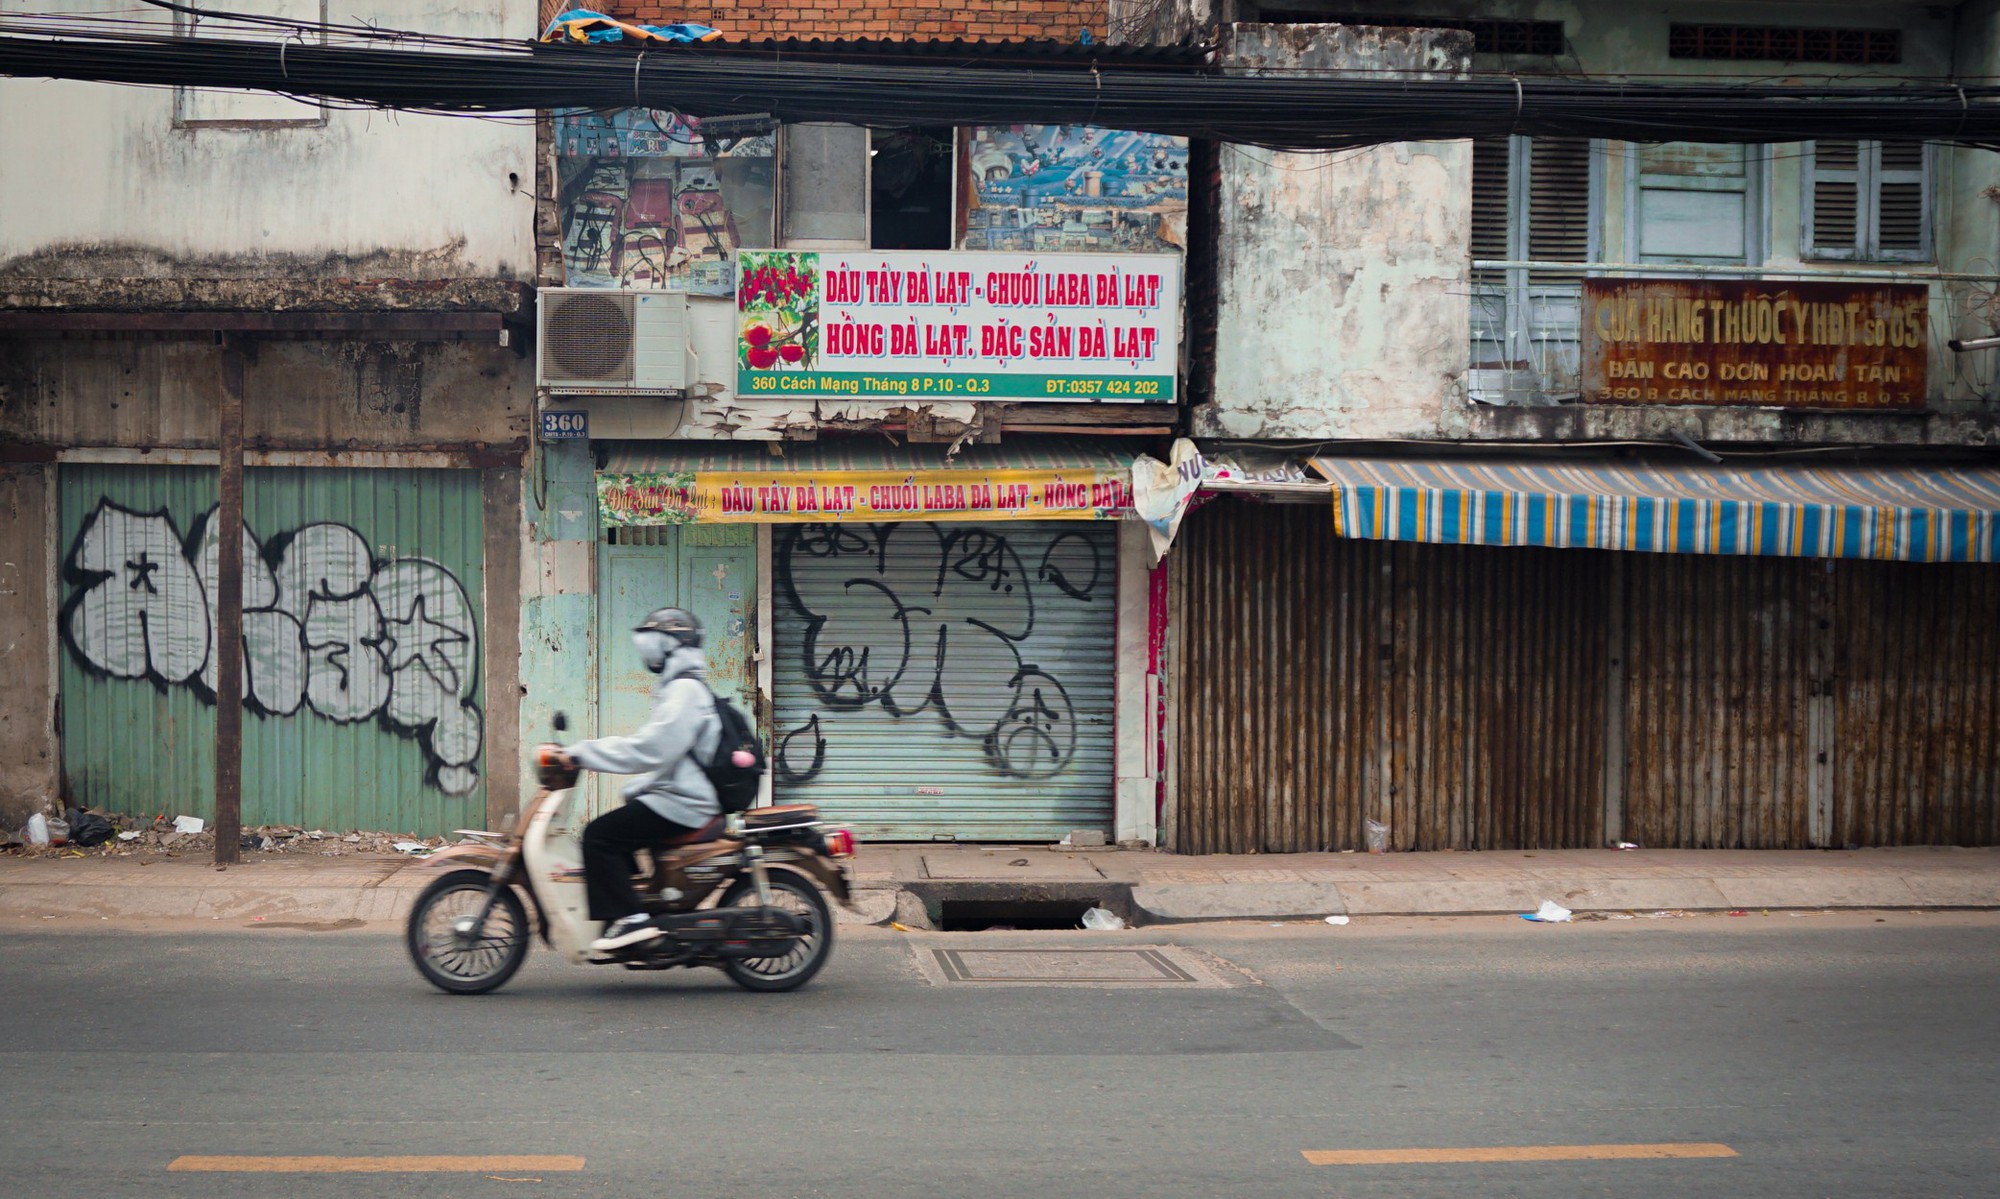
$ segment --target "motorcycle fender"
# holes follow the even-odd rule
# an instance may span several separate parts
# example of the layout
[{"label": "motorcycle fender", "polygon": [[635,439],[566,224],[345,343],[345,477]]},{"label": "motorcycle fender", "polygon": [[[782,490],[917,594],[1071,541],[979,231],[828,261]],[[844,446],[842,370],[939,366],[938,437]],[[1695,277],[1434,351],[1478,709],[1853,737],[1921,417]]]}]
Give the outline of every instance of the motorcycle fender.
[{"label": "motorcycle fender", "polygon": [[493,871],[510,853],[505,847],[478,843],[464,843],[444,848],[425,857],[419,864],[421,868],[432,868],[444,863],[457,868],[478,868]]},{"label": "motorcycle fender", "polygon": [[832,894],[843,907],[852,907],[846,869],[825,858],[802,855],[785,862],[783,866],[805,874],[823,889]]}]

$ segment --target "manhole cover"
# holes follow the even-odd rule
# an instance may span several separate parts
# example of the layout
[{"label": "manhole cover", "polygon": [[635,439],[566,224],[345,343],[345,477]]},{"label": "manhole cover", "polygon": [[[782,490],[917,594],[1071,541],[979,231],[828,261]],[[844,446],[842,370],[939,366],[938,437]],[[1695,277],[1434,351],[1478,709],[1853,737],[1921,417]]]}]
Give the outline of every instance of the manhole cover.
[{"label": "manhole cover", "polygon": [[919,954],[919,962],[933,982],[1041,986],[1221,986],[1207,970],[1164,947],[1075,950],[976,948],[935,948]]}]

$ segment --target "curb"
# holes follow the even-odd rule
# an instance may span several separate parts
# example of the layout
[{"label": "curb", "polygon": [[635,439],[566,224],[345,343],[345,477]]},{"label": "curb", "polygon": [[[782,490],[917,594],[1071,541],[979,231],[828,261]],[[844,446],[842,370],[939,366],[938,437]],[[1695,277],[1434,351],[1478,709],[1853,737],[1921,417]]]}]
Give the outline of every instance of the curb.
[{"label": "curb", "polygon": [[[841,924],[940,927],[946,904],[1093,904],[1114,912],[1136,926],[1208,922],[1318,919],[1327,916],[1447,916],[1520,914],[1550,899],[1575,912],[1910,909],[1976,911],[2000,910],[2000,880],[1956,874],[1884,875],[1811,878],[1753,876],[1522,881],[1465,879],[1320,883],[1137,883],[1124,881],[926,880],[864,882],[854,889],[852,908],[835,908]],[[264,920],[393,922],[403,919],[428,875],[420,870],[400,870],[365,882],[288,886],[166,882],[153,884],[80,881],[0,883],[0,917],[72,916],[124,919]]]}]

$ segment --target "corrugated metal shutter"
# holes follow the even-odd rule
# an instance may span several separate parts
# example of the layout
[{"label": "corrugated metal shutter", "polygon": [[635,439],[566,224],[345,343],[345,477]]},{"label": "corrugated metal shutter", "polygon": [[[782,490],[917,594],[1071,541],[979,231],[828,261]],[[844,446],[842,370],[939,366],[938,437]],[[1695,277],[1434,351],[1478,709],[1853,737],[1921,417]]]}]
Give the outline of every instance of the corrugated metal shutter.
[{"label": "corrugated metal shutter", "polygon": [[774,538],[774,769],[778,802],[811,802],[868,838],[1046,840],[1079,828],[1109,828],[1112,811],[1116,530],[1109,524],[1012,524],[997,526],[909,524],[781,526]]},{"label": "corrugated metal shutter", "polygon": [[1835,568],[1837,713],[1832,748],[1835,782],[1831,845],[2000,845],[2000,571],[1990,566],[1842,562]]},{"label": "corrugated metal shutter", "polygon": [[[244,823],[436,833],[484,821],[483,526],[479,476],[471,471],[254,469],[245,473],[245,619]],[[65,549],[63,694],[65,771],[71,800],[138,814],[210,814],[213,800],[214,738],[210,600],[217,553],[209,516],[216,495],[213,470],[76,466],[63,468],[61,513]]]},{"label": "corrugated metal shutter", "polygon": [[1329,508],[1253,505],[1224,500],[1190,515],[1170,556],[1174,789],[1172,847],[1190,853],[1300,852],[1359,848],[1363,843],[1362,820],[1375,812],[1382,786],[1381,720],[1386,718],[1380,645],[1386,630],[1391,544],[1335,538]]},{"label": "corrugated metal shutter", "polygon": [[1744,558],[1673,554],[1629,554],[1625,837],[1647,846],[1686,848],[1807,848],[1813,760],[1810,707],[1813,694],[1814,575],[1824,575],[1820,563],[1778,558]]},{"label": "corrugated metal shutter", "polygon": [[1608,554],[1592,551],[1401,544],[1395,554],[1394,679],[1389,725],[1395,785],[1389,825],[1392,847],[1417,850],[1597,847],[1603,840]]},{"label": "corrugated metal shutter", "polygon": [[216,502],[216,474],[207,469],[63,466],[60,475],[63,576],[58,632],[64,642],[60,674],[64,792],[70,803],[135,814],[212,814],[215,728],[212,703],[189,680],[196,680],[209,655],[209,626],[200,582],[186,561],[184,536]]},{"label": "corrugated metal shutter", "polygon": [[1224,500],[1189,517],[1174,552],[1174,848],[1187,852],[1290,852],[1361,848],[1365,818],[1382,818],[1385,793],[1392,846],[1403,849],[1577,848],[1603,843],[1608,555],[1581,551],[1439,547],[1339,539],[1326,508],[1253,505]]}]

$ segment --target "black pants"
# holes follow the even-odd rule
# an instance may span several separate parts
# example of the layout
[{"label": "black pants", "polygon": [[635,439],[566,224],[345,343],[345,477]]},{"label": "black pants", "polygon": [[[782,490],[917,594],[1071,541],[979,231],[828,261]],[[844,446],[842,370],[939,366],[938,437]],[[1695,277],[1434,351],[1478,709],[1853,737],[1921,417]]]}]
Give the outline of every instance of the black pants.
[{"label": "black pants", "polygon": [[582,853],[590,919],[602,921],[615,921],[643,910],[632,880],[635,867],[634,850],[651,847],[691,829],[666,819],[641,802],[629,802],[587,823],[582,835]]}]

